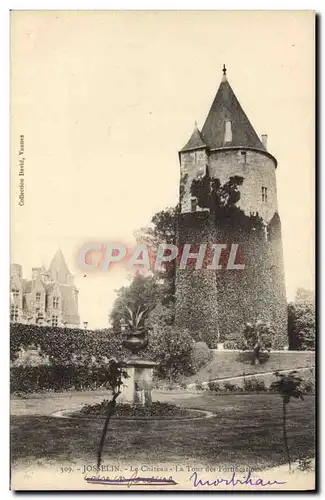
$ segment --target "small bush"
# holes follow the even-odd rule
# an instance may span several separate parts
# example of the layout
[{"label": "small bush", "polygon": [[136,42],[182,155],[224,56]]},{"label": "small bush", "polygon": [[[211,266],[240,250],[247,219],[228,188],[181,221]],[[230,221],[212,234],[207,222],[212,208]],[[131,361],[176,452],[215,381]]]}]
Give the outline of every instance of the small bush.
[{"label": "small bush", "polygon": [[238,341],[232,340],[226,340],[224,343],[224,349],[228,349],[232,350],[239,349],[239,346]]},{"label": "small bush", "polygon": [[305,381],[307,382],[303,382],[303,388],[304,392],[309,393],[313,393],[315,389],[314,382],[310,381]]},{"label": "small bush", "polygon": [[198,382],[195,384],[195,387],[198,392],[199,391],[203,391],[204,389],[204,387],[202,383]]},{"label": "small bush", "polygon": [[224,385],[224,390],[227,392],[236,392],[238,390],[238,386],[237,386],[234,384],[226,382]]},{"label": "small bush", "polygon": [[179,384],[181,389],[187,389],[187,384],[188,386],[187,382],[183,381],[182,380]]},{"label": "small bush", "polygon": [[299,459],[298,460],[298,464],[297,469],[301,471],[307,471],[312,470],[312,459],[310,458],[304,457]]},{"label": "small bush", "polygon": [[251,392],[263,392],[267,391],[267,389],[264,381],[263,380],[259,380],[256,378],[250,378],[244,380],[244,391]]},{"label": "small bush", "polygon": [[196,342],[193,347],[191,354],[191,359],[194,372],[197,372],[200,368],[208,363],[212,360],[213,356],[213,354],[205,342]]},{"label": "small bush", "polygon": [[211,381],[209,382],[208,383],[208,387],[210,391],[217,392],[221,392],[222,388],[221,390],[220,384],[216,382]]}]

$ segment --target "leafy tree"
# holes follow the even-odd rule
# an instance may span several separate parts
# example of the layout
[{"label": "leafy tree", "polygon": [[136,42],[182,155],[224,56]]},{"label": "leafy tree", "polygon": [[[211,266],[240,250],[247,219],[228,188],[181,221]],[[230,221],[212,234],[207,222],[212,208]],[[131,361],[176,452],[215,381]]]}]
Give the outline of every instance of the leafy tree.
[{"label": "leafy tree", "polygon": [[123,364],[111,358],[107,366],[107,386],[112,392],[112,398],[108,406],[107,413],[102,432],[97,455],[97,467],[100,467],[102,459],[102,454],[106,436],[109,423],[112,416],[115,410],[116,405],[116,401],[118,397],[121,393],[123,382],[123,378],[126,379],[128,375],[124,368]]},{"label": "leafy tree", "polygon": [[121,323],[128,323],[129,319],[128,309],[133,311],[146,309],[148,313],[155,308],[160,299],[162,292],[159,282],[155,276],[144,276],[139,273],[137,273],[131,282],[129,286],[124,286],[117,291],[117,299],[116,299],[110,316],[115,333],[121,333]]},{"label": "leafy tree", "polygon": [[297,291],[294,303],[290,303],[288,306],[288,325],[289,347],[292,350],[315,350],[315,344],[316,317],[315,308],[315,300],[313,292],[303,288],[297,289]]},{"label": "leafy tree", "polygon": [[293,371],[288,374],[283,374],[275,371],[275,375],[278,379],[272,383],[270,387],[270,390],[278,393],[282,398],[283,420],[283,436],[284,442],[289,468],[291,472],[291,459],[288,445],[286,424],[287,418],[287,405],[292,397],[296,399],[300,399],[303,400],[302,383],[302,379],[297,376],[297,371]]},{"label": "leafy tree", "polygon": [[[147,243],[151,249],[154,257],[157,250],[160,244],[176,244],[177,234],[177,218],[179,211],[179,204],[175,207],[170,207],[155,214],[152,218],[150,225],[141,229],[136,232],[135,236],[138,242]],[[161,300],[163,304],[167,304],[171,301],[174,301],[175,287],[176,262],[173,260],[170,262],[164,262],[161,270],[154,270],[154,274],[159,281],[162,295]]]},{"label": "leafy tree", "polygon": [[[147,309],[149,314],[159,303],[167,306],[174,301],[175,291],[175,260],[164,263],[163,268],[159,270],[153,270],[152,274],[148,276],[144,276],[139,273],[136,274],[129,285],[121,288],[117,291],[118,295],[113,307],[110,317],[114,331],[117,333],[121,333],[121,321],[127,321],[126,306],[135,311],[139,307]],[[153,259],[160,244],[176,244],[177,214],[179,210],[179,206],[174,207],[170,207],[155,214],[148,226],[136,231],[135,236],[138,243],[148,244],[150,250],[149,253]]]},{"label": "leafy tree", "polygon": [[175,306],[172,302],[167,305],[163,305],[162,303],[158,303],[156,307],[149,313],[146,319],[146,327],[150,330],[157,330],[165,326],[172,325],[174,321],[175,311]]},{"label": "leafy tree", "polygon": [[260,364],[260,356],[261,352],[266,351],[270,351],[272,346],[273,332],[270,325],[260,320],[259,320],[254,323],[246,323],[243,333],[243,339],[241,345],[238,347],[244,350],[252,350],[253,353],[252,358],[252,364]]}]

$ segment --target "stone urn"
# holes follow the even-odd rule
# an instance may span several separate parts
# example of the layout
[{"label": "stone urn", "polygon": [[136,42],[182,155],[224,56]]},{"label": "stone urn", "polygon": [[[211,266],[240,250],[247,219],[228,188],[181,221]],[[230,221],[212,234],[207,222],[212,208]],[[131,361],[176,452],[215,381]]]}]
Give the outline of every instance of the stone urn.
[{"label": "stone urn", "polygon": [[147,347],[148,343],[148,334],[145,332],[139,331],[136,331],[129,333],[125,338],[122,343],[123,346],[130,351],[134,355],[138,355],[139,352]]},{"label": "stone urn", "polygon": [[128,376],[123,381],[123,388],[120,397],[121,402],[132,404],[151,405],[151,398],[153,369],[158,364],[150,360],[145,360],[138,357],[139,352],[147,347],[149,339],[148,333],[145,329],[143,319],[143,313],[139,310],[135,313],[128,309],[130,319],[124,332],[124,338],[121,344],[133,354],[126,363],[126,371]]}]

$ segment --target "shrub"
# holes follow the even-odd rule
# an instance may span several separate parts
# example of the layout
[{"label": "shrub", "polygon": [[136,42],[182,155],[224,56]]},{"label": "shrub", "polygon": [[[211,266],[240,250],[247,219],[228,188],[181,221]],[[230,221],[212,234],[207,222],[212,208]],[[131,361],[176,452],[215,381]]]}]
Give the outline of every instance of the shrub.
[{"label": "shrub", "polygon": [[308,471],[313,469],[312,460],[312,459],[307,457],[303,457],[298,459],[298,464],[297,469],[301,471]]},{"label": "shrub", "polygon": [[188,385],[186,381],[181,381],[179,384],[181,389],[187,389],[187,385]]},{"label": "shrub", "polygon": [[302,387],[303,385],[303,391],[307,393],[313,393],[315,389],[315,385],[314,382],[310,381],[305,381],[307,382],[303,382]]},{"label": "shrub", "polygon": [[234,384],[227,382],[224,385],[224,390],[227,392],[234,392],[238,390],[238,386],[237,386]]},{"label": "shrub", "polygon": [[260,355],[263,350],[270,351],[272,344],[272,340],[274,337],[274,331],[272,327],[268,324],[262,321],[258,320],[254,323],[246,323],[244,329],[243,333],[243,337],[240,343],[240,348],[244,350],[252,350],[252,364],[260,364]]},{"label": "shrub", "polygon": [[211,381],[208,382],[208,387],[210,391],[217,392],[223,391],[222,390],[219,383]]},{"label": "shrub", "polygon": [[252,378],[244,379],[244,391],[251,392],[263,392],[267,391],[267,389],[264,381],[253,377]]},{"label": "shrub", "polygon": [[194,372],[196,372],[203,366],[210,362],[213,357],[213,354],[205,342],[196,342],[193,346],[193,348],[191,354],[191,359]]},{"label": "shrub", "polygon": [[226,340],[224,343],[224,349],[235,350],[235,349],[239,349],[239,346],[238,341],[232,340]]},{"label": "shrub", "polygon": [[193,370],[191,356],[194,342],[188,330],[179,328],[174,326],[167,326],[154,330],[151,334],[149,340],[149,345],[146,354],[159,364],[155,371],[160,378],[171,380],[178,380],[181,375],[188,375],[193,374]]}]

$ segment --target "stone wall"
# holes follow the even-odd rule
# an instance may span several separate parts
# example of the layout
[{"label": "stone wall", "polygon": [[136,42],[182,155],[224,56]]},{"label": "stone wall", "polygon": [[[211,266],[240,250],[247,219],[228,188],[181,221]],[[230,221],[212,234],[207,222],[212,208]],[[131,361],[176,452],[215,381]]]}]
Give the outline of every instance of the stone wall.
[{"label": "stone wall", "polygon": [[[278,210],[275,169],[275,163],[273,159],[265,154],[256,151],[244,150],[218,150],[210,152],[209,161],[209,173],[212,178],[219,178],[222,185],[232,176],[238,175],[244,178],[243,184],[240,188],[241,196],[238,206],[248,215],[253,212],[258,212],[261,217],[268,223]],[[262,186],[267,188],[267,202],[262,202]]]}]

